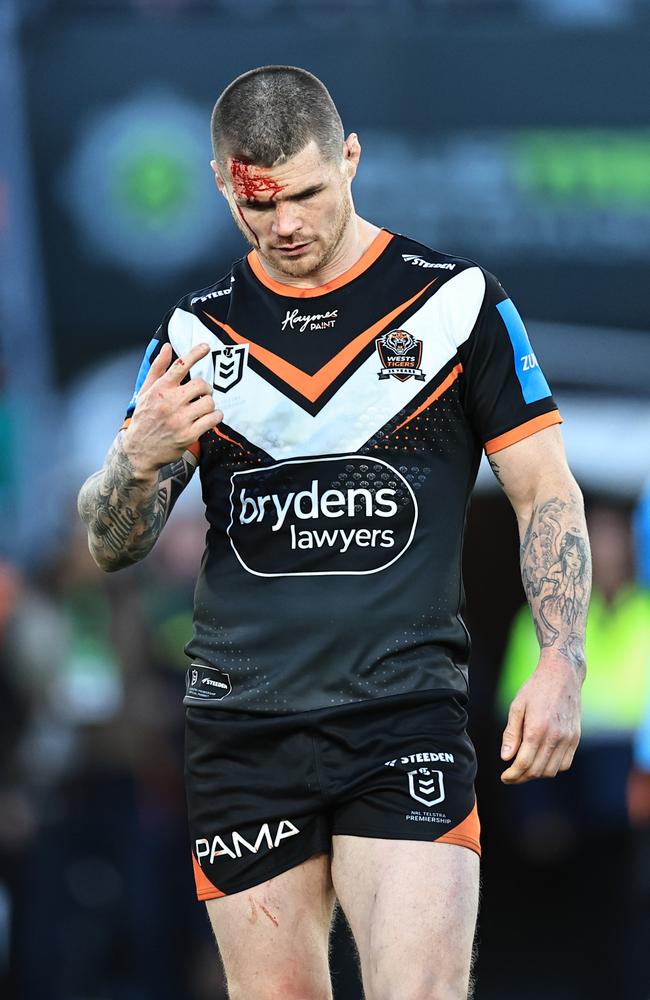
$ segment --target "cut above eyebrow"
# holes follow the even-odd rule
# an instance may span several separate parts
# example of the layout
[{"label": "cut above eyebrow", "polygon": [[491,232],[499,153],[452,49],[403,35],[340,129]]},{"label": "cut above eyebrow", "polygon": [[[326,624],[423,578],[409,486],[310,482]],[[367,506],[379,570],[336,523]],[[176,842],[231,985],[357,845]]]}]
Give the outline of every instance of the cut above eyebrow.
[{"label": "cut above eyebrow", "polygon": [[271,206],[278,201],[299,201],[319,192],[324,189],[325,184],[322,183],[312,186],[294,194],[286,196],[279,195],[271,199],[265,201],[244,199],[244,200],[235,199],[236,203],[242,207],[261,206]]}]

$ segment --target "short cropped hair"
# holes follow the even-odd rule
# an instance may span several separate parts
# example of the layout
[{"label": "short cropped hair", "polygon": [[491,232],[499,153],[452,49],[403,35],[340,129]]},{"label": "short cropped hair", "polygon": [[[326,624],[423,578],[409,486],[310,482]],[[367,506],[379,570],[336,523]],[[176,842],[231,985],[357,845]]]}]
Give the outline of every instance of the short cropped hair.
[{"label": "short cropped hair", "polygon": [[239,76],[223,91],[213,110],[211,122],[212,142],[216,161],[223,167],[229,157],[235,157],[258,166],[270,167],[302,151],[312,139],[316,142],[323,157],[330,161],[341,156],[344,133],[341,119],[329,92],[322,82],[308,71],[294,66],[272,65],[254,69]]}]

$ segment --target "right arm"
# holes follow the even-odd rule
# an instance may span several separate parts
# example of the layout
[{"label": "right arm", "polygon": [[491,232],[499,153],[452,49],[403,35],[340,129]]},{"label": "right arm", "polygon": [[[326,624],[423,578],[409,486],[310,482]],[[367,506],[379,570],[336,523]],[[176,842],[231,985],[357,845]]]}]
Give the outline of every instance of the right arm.
[{"label": "right arm", "polygon": [[89,549],[97,565],[107,571],[113,571],[132,564],[146,556],[156,541],[176,501],[191,478],[197,463],[193,454],[187,450],[181,458],[157,471],[138,473],[125,447],[125,432],[120,432],[112,444],[102,469],[90,476],[81,488],[78,499],[78,511],[88,530]]},{"label": "right arm", "polygon": [[141,559],[151,550],[180,494],[191,478],[197,463],[189,448],[199,437],[217,424],[223,415],[215,409],[211,387],[201,378],[181,384],[192,366],[209,352],[208,345],[199,345],[169,367],[172,355],[170,345],[165,345],[153,364],[138,396],[138,401],[130,426],[116,437],[101,470],[91,475],[81,488],[78,499],[79,514],[87,527],[90,551],[97,565],[106,571],[113,571],[132,564]]}]

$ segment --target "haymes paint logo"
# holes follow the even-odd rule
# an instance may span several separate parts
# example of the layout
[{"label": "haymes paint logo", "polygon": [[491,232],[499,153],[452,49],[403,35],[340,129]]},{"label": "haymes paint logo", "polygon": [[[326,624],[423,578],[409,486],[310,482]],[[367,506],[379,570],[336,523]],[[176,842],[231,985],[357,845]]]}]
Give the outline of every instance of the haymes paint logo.
[{"label": "haymes paint logo", "polygon": [[263,576],[354,574],[368,574],[383,570],[401,556],[412,540],[418,516],[417,501],[409,483],[395,468],[380,459],[356,455],[290,460],[269,467],[234,473],[232,477],[230,539],[237,557],[248,572]]}]

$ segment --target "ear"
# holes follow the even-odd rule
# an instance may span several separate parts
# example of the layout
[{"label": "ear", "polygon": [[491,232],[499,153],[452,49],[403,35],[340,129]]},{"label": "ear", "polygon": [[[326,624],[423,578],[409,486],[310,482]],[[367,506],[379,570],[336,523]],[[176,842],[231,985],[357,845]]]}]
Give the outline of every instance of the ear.
[{"label": "ear", "polygon": [[359,163],[361,152],[361,147],[357,133],[352,133],[345,139],[343,150],[345,165],[348,177],[351,180],[355,176]]},{"label": "ear", "polygon": [[227,198],[227,188],[216,159],[209,162],[213,171],[216,185],[222,195]]}]

